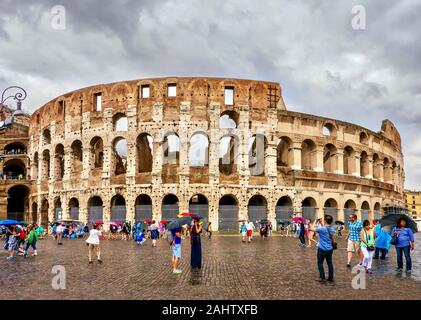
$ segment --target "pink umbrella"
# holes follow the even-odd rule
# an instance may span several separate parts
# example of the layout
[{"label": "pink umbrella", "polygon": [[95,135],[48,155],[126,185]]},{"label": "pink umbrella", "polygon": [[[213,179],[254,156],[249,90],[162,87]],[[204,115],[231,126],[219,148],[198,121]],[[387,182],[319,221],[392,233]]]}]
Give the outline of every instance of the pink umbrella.
[{"label": "pink umbrella", "polygon": [[300,222],[301,219],[304,224],[305,222],[305,218],[297,216],[296,215],[293,219],[293,222],[298,223],[296,222]]}]

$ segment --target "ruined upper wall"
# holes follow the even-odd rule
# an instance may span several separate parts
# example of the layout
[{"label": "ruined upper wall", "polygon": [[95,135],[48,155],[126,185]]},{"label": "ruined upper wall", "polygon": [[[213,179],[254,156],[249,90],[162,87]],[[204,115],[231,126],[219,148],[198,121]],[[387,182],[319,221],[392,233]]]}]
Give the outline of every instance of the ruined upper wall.
[{"label": "ruined upper wall", "polygon": [[[67,93],[52,100],[34,112],[32,116],[31,132],[36,132],[41,128],[48,127],[54,120],[60,128],[60,123],[64,122],[65,117],[69,115],[74,118],[81,117],[83,113],[90,112],[94,116],[100,116],[95,109],[95,94],[102,93],[102,110],[109,108],[123,112],[127,112],[127,105],[136,105],[140,106],[139,114],[151,114],[150,110],[153,104],[161,103],[168,108],[174,108],[174,113],[178,113],[178,107],[181,102],[190,102],[192,111],[203,112],[210,103],[218,103],[222,106],[221,111],[243,105],[249,105],[252,118],[257,119],[266,114],[266,110],[271,106],[285,111],[285,107],[282,97],[281,87],[278,83],[262,81],[214,78],[185,78],[171,77],[169,78],[141,79],[93,86]],[[224,106],[224,90],[227,86],[234,88],[234,106]],[[144,85],[150,85],[150,98],[142,99],[139,88]],[[168,97],[167,88],[169,84],[175,84],[177,88],[177,97]]]}]

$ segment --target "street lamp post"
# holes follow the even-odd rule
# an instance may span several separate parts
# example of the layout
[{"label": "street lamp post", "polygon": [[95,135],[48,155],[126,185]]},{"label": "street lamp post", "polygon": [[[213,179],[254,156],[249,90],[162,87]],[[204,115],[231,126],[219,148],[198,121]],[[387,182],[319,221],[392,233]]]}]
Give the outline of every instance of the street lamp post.
[{"label": "street lamp post", "polygon": [[[14,114],[17,115],[17,114],[21,114],[23,113],[21,109],[22,102],[27,96],[27,92],[22,88],[18,86],[10,86],[3,91],[1,96],[0,105],[4,105],[5,101],[9,99],[13,99],[13,100],[17,101],[17,108]],[[12,92],[10,93],[7,92]]]}]

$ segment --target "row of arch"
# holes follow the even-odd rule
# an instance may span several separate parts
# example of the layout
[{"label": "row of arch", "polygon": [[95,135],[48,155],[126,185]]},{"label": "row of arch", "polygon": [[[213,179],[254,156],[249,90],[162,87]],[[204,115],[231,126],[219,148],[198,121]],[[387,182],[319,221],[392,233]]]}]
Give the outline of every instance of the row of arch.
[{"label": "row of arch", "polygon": [[[93,196],[87,200],[86,206],[88,215],[87,220],[90,224],[104,219],[103,212],[104,206],[108,205],[110,210],[110,221],[124,221],[128,220],[126,213],[127,205],[126,201],[123,195],[118,194],[113,196],[108,204],[104,203],[100,196]],[[218,206],[218,220],[219,230],[224,230],[237,229],[239,218],[239,201],[233,194],[226,194],[219,199]],[[248,201],[247,212],[247,218],[252,221],[256,221],[268,218],[268,203],[266,198],[262,195],[257,194],[252,196]],[[368,219],[373,208],[374,218],[380,218],[381,205],[378,201],[372,209],[368,201],[363,201],[359,209],[354,200],[349,199],[344,203],[343,210],[345,215],[359,211],[361,212],[360,219]],[[153,218],[152,200],[150,196],[146,194],[140,194],[135,201],[135,219],[137,222]],[[161,203],[161,219],[175,219],[180,212],[178,197],[174,194],[169,193],[163,197]],[[189,199],[189,211],[202,215],[205,220],[209,218],[209,202],[206,196],[202,194],[196,194]],[[294,212],[292,199],[288,196],[283,196],[278,199],[275,209],[276,220],[283,219],[290,219]],[[306,218],[314,221],[317,217],[318,203],[313,197],[307,197],[301,201],[302,215]],[[332,215],[337,221],[339,208],[337,200],[333,198],[327,198],[323,204],[323,213]],[[79,208],[80,204],[78,198],[72,197],[67,204],[70,218],[75,219],[80,219],[79,214]],[[48,218],[49,204],[47,199],[43,199],[41,209],[41,223],[48,223]],[[54,201],[54,209],[55,219],[62,219],[62,204],[59,196]],[[33,201],[32,208],[32,220],[37,222],[38,207],[37,203]]]},{"label": "row of arch", "polygon": [[[401,173],[401,169],[395,161],[387,157],[381,158],[377,152],[370,156],[366,151],[358,152],[351,146],[346,146],[343,151],[343,164],[341,169],[338,160],[339,152],[335,145],[328,143],[323,148],[323,171],[327,173],[341,173],[350,175],[354,174],[364,177],[371,176],[376,179],[383,179],[390,182],[397,180]],[[288,137],[284,136],[278,139],[276,155],[278,167],[291,167],[304,170],[316,170],[318,165],[317,160],[317,145],[312,139],[305,139],[301,144],[300,153],[300,168],[295,165],[293,141]],[[220,173],[229,174],[236,172],[240,156],[240,139],[234,134],[226,134],[220,138],[218,152]],[[265,175],[265,163],[268,153],[268,142],[264,134],[254,134],[249,139],[248,143],[249,167],[251,175]],[[135,147],[136,151],[136,173],[152,172],[154,157],[154,141],[151,135],[147,133],[142,133],[137,136]],[[206,167],[209,163],[209,139],[206,133],[199,131],[193,134],[189,141],[189,166],[194,167]],[[112,143],[111,167],[113,174],[117,175],[126,173],[128,164],[127,157],[129,152],[127,142],[124,137],[116,137]],[[162,164],[179,164],[180,148],[180,140],[176,132],[168,132],[162,140]],[[89,160],[91,169],[102,169],[104,162],[104,143],[102,137],[96,136],[89,142]],[[70,174],[77,174],[83,171],[83,146],[81,140],[74,140],[70,147]],[[54,151],[55,170],[53,174],[56,179],[63,179],[65,168],[65,149],[63,144],[56,144]],[[50,177],[51,154],[46,148],[42,153],[43,180]],[[33,160],[34,168],[34,178],[38,178],[39,158],[38,152],[35,152]],[[359,168],[355,167],[358,165],[357,158],[359,159]]]}]

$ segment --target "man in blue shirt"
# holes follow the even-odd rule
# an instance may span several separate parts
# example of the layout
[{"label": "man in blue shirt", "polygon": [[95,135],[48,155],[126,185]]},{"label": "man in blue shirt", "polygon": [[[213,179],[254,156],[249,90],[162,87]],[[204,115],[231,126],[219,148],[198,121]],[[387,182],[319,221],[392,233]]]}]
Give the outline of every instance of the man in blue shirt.
[{"label": "man in blue shirt", "polygon": [[[318,281],[322,282],[326,281],[323,263],[325,259],[328,266],[328,277],[327,281],[333,284],[334,280],[333,253],[333,241],[334,229],[331,225],[333,220],[333,217],[329,215],[325,215],[323,221],[317,220],[320,221],[320,226],[315,229],[319,236],[317,255],[317,261],[319,273],[320,277],[319,277]],[[315,224],[318,222],[316,220]]]},{"label": "man in blue shirt", "polygon": [[353,255],[354,251],[355,252],[359,254],[359,261],[360,265],[362,262],[362,258],[363,258],[360,251],[360,234],[363,227],[363,226],[362,222],[357,220],[357,214],[353,213],[349,215],[349,233],[347,237],[348,244],[347,245],[348,258],[347,267],[351,267],[351,262]]}]

